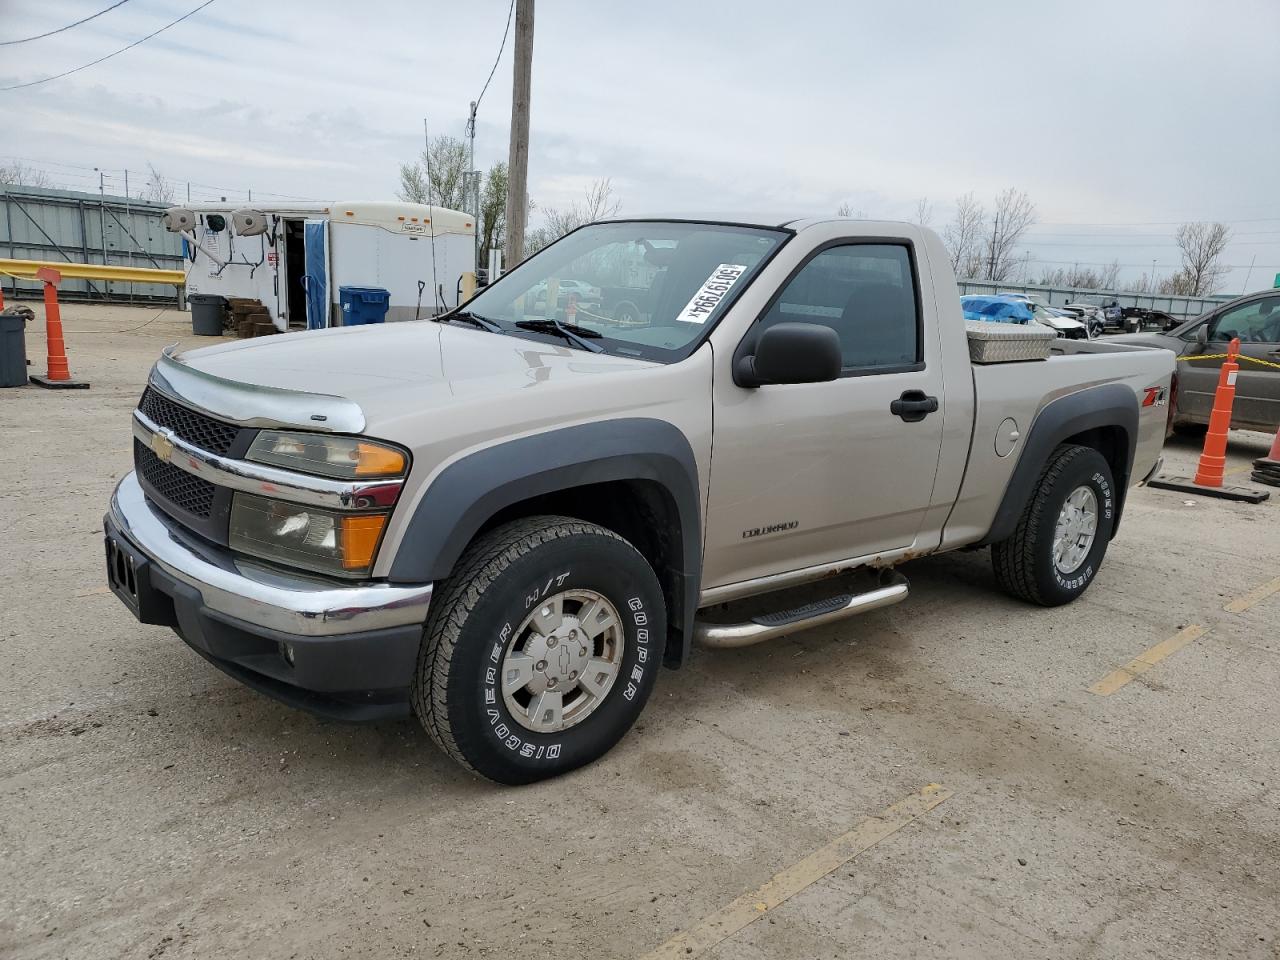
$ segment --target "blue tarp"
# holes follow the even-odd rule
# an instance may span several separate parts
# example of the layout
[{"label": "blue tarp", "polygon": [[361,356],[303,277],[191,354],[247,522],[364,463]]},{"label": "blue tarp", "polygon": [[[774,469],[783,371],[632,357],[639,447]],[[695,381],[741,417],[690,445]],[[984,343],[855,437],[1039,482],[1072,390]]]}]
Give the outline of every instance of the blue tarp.
[{"label": "blue tarp", "polygon": [[1015,298],[1000,296],[988,296],[973,295],[960,297],[965,319],[990,322],[1025,324],[1032,322],[1033,314],[1026,302]]}]

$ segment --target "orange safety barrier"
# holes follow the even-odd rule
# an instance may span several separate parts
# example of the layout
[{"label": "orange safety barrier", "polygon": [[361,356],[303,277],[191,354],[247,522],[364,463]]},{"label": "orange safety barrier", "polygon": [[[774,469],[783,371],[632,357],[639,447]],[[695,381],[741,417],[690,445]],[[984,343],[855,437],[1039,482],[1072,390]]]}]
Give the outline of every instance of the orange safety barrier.
[{"label": "orange safety barrier", "polygon": [[47,372],[46,376],[32,375],[30,381],[44,387],[64,389],[84,389],[90,387],[87,382],[74,380],[70,374],[57,295],[57,285],[61,279],[61,274],[52,268],[42,267],[36,271],[35,278],[43,282],[47,341]]}]

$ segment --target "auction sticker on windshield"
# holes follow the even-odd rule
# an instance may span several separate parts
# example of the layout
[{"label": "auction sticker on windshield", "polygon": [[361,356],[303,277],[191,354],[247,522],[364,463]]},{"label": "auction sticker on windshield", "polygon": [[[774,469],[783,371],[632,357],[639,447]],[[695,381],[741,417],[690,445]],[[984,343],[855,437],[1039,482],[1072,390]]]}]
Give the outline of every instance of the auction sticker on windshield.
[{"label": "auction sticker on windshield", "polygon": [[731,264],[720,264],[677,316],[677,321],[699,324],[703,324],[709,315],[727,295],[733,286],[747,270],[747,266]]}]

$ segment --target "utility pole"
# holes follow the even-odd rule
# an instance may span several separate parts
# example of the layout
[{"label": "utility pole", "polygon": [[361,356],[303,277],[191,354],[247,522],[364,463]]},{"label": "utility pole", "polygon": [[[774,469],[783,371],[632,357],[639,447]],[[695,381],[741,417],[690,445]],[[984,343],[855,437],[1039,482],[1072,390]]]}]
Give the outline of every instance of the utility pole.
[{"label": "utility pole", "polygon": [[508,173],[508,191],[506,207],[506,248],[504,270],[512,268],[521,260],[523,255],[527,210],[528,139],[529,135],[532,61],[534,26],[534,0],[516,0],[512,111]]},{"label": "utility pole", "polygon": [[472,198],[473,225],[475,229],[474,243],[475,271],[479,271],[480,229],[480,180],[479,173],[475,170],[474,156],[477,110],[478,106],[477,101],[471,101],[469,117],[466,129],[469,141],[468,175],[474,194]]}]

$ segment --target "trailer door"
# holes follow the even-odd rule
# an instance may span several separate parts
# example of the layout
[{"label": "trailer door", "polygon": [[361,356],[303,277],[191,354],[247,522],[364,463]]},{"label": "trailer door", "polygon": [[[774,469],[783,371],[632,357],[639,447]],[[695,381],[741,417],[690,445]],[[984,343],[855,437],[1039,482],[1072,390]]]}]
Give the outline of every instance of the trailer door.
[{"label": "trailer door", "polygon": [[306,293],[307,329],[322,329],[328,327],[330,320],[326,242],[327,220],[306,220],[304,224],[304,254],[305,270],[303,283]]}]

